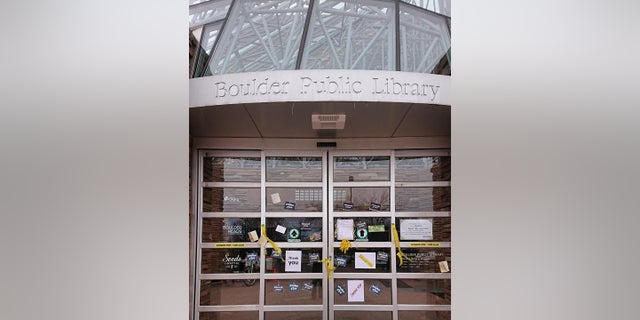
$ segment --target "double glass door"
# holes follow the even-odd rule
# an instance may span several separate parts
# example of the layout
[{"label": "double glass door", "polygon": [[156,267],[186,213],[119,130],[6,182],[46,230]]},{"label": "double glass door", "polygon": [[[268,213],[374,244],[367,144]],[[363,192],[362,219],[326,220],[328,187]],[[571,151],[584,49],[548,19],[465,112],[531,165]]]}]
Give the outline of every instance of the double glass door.
[{"label": "double glass door", "polygon": [[355,320],[450,319],[451,288],[450,219],[450,158],[447,151],[386,150],[366,151],[228,151],[204,150],[199,152],[198,162],[196,251],[195,255],[194,316],[196,320],[223,319],[246,320],[316,320],[351,319]]}]

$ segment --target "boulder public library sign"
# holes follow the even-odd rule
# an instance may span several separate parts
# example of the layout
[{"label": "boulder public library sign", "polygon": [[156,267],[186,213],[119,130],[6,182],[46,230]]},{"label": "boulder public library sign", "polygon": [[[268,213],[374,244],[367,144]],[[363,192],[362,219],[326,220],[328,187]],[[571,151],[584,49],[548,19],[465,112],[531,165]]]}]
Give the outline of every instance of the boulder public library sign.
[{"label": "boulder public library sign", "polygon": [[333,101],[401,102],[446,105],[451,105],[450,76],[392,71],[346,70],[287,70],[263,72],[231,74],[190,79],[190,107],[197,107],[246,103],[269,102]]}]

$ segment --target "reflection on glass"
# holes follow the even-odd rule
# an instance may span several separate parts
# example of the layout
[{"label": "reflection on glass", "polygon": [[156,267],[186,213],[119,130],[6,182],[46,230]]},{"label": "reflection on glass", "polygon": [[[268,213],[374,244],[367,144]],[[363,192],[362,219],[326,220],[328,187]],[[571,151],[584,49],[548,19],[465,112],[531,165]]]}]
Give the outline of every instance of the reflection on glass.
[{"label": "reflection on glass", "polygon": [[451,305],[451,279],[397,279],[398,291],[398,304],[418,304],[441,305]]},{"label": "reflection on glass", "polygon": [[[360,217],[356,218],[346,218],[336,219],[336,224],[338,220],[353,220],[353,241],[384,242],[390,241],[391,224],[390,226],[391,219],[383,217]],[[334,236],[334,241],[341,241],[342,238],[338,239],[337,232]],[[334,230],[338,230],[338,226],[334,225]]]},{"label": "reflection on glass", "polygon": [[[205,280],[201,281],[200,296],[200,305],[204,306],[211,305],[234,305],[255,304],[259,304],[259,292],[255,287],[247,285],[242,279],[228,279],[224,280]],[[257,280],[255,285],[258,286]]]},{"label": "reflection on glass", "polygon": [[260,212],[260,188],[202,188],[203,196],[203,212]]},{"label": "reflection on glass", "polygon": [[203,274],[224,273],[256,273],[256,277],[259,276],[259,260],[260,248],[244,248],[240,249],[230,248],[222,248],[218,249],[206,248],[202,248],[202,254],[201,271]]},{"label": "reflection on glass", "polygon": [[259,319],[259,311],[225,311],[223,312],[199,312],[199,320],[226,320],[230,319],[237,320],[252,320]]},{"label": "reflection on glass", "polygon": [[[265,286],[265,304],[270,305],[288,305],[292,304],[301,305],[321,305],[323,292],[322,283],[322,279],[277,279],[273,280],[269,280]],[[295,319],[299,319],[297,316]]]},{"label": "reflection on glass", "polygon": [[[364,293],[364,302],[348,302],[348,294],[349,283],[347,279],[335,279],[334,286],[337,290],[334,290],[334,300],[336,304],[356,304],[379,305],[390,305],[392,302],[392,294],[391,279],[373,279],[355,280],[358,281],[363,281]],[[348,292],[341,291],[339,287],[343,289]]]},{"label": "reflection on glass", "polygon": [[265,312],[265,320],[283,320],[287,319],[304,320],[322,320],[323,315],[321,311],[283,311],[279,312],[275,311],[273,312]]},{"label": "reflection on glass", "polygon": [[450,187],[421,187],[409,188],[399,187],[395,189],[396,191],[396,211],[403,212],[430,211],[451,211],[451,200]]},{"label": "reflection on glass", "polygon": [[322,203],[323,197],[322,188],[272,188],[274,187],[265,189],[267,193],[266,206],[267,212],[284,211],[294,211],[317,212],[322,212]]},{"label": "reflection on glass", "polygon": [[418,156],[414,157],[400,157],[396,158],[395,179],[399,182],[418,182],[441,181],[450,181],[451,177],[451,164],[450,157],[438,156]]},{"label": "reflection on glass", "polygon": [[[397,271],[400,272],[429,273],[441,273],[439,262],[446,261],[448,269],[452,271],[451,258],[451,248],[403,248],[402,250],[405,255],[411,259],[411,261],[404,259],[402,266],[397,265]],[[396,260],[398,265],[400,263]]]},{"label": "reflection on glass", "polygon": [[260,218],[202,218],[202,240],[204,243],[211,242],[251,242],[248,235],[249,232],[254,231],[260,236]]},{"label": "reflection on glass", "polygon": [[317,242],[322,241],[322,218],[310,218],[289,217],[285,218],[266,218],[266,226],[267,236],[272,240],[276,242]]},{"label": "reflection on glass", "polygon": [[[309,0],[275,0],[271,1],[253,0],[235,2],[209,66],[210,73],[214,75],[245,72],[295,69],[296,61],[309,4]],[[245,95],[262,88],[248,84],[237,88],[239,94]],[[286,89],[282,86],[264,85],[267,92],[277,94]],[[268,81],[263,78],[257,81]]]},{"label": "reflection on glass", "polygon": [[224,19],[227,13],[231,0],[214,0],[207,3],[199,6],[193,6],[189,8],[189,29],[216,21]]},{"label": "reflection on glass", "polygon": [[[334,248],[334,264],[336,268],[335,272],[381,273],[389,273],[391,268],[390,263],[390,248],[352,248],[345,253],[344,253],[338,248]],[[363,255],[366,260],[365,260],[359,255],[362,253],[370,253]],[[369,261],[373,265],[368,265]]]},{"label": "reflection on glass", "polygon": [[400,0],[403,2],[411,4],[426,9],[430,11],[436,12],[451,17],[451,0]]},{"label": "reflection on glass", "polygon": [[384,187],[370,188],[349,187],[347,188],[334,188],[334,194],[333,207],[334,211],[389,211],[389,188]]},{"label": "reflection on glass", "polygon": [[298,182],[322,182],[322,157],[267,157],[266,162],[266,181],[271,182],[275,181]]},{"label": "reflection on glass", "polygon": [[227,182],[231,181],[238,182],[260,182],[261,172],[261,161],[259,157],[204,157],[203,170],[203,180],[206,182]]},{"label": "reflection on glass", "polygon": [[[451,218],[447,217],[437,217],[433,218],[397,218],[395,223],[400,237],[400,241],[424,241],[447,242],[451,241]],[[427,236],[420,239],[419,228],[424,228],[424,233],[428,232],[429,226],[431,230],[431,236],[429,240]],[[411,221],[422,222],[427,225],[422,225],[422,223],[415,223],[411,224]],[[407,230],[406,234],[402,233]],[[405,223],[409,223],[406,226]]]},{"label": "reflection on glass", "polygon": [[449,63],[449,55],[451,44],[447,21],[445,17],[423,10],[422,10],[403,4],[400,7],[400,33],[401,71],[443,74],[450,74]]},{"label": "reflection on glass", "polygon": [[301,251],[301,272],[306,273],[323,273],[323,263],[319,261],[322,260],[322,248],[306,248],[302,249],[298,248],[282,248],[283,257],[280,257],[274,249],[267,249],[267,255],[265,258],[265,265],[266,273],[285,273],[285,264],[284,260],[286,256],[286,251]]},{"label": "reflection on glass", "polygon": [[372,157],[368,156],[366,157],[336,157],[334,160],[334,182],[363,181],[389,181],[390,173],[390,157],[386,156],[378,156]]},{"label": "reflection on glass", "polygon": [[398,320],[451,320],[451,311],[398,311]]},{"label": "reflection on glass", "polygon": [[393,1],[360,0],[348,1],[321,0],[315,2],[303,55],[301,69],[354,69],[377,70],[395,70],[395,6]]},{"label": "reflection on glass", "polygon": [[335,319],[361,320],[392,320],[392,312],[374,311],[376,312],[356,311],[335,311],[334,313]]}]

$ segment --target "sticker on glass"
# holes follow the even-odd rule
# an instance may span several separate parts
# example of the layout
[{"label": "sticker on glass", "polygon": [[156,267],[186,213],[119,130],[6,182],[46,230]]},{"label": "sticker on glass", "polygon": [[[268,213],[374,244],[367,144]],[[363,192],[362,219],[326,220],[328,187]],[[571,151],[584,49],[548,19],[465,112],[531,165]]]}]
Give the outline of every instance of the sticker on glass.
[{"label": "sticker on glass", "polygon": [[271,199],[273,204],[278,204],[282,201],[281,200],[279,193],[273,193],[275,194],[271,194]]},{"label": "sticker on glass", "polygon": [[284,205],[284,209],[287,210],[295,210],[296,204],[297,203],[293,202],[286,201]]},{"label": "sticker on glass", "polygon": [[374,284],[371,284],[371,286],[369,288],[370,291],[375,294],[375,295],[380,296],[382,292],[382,289]]},{"label": "sticker on glass", "polygon": [[288,234],[288,241],[291,242],[300,242],[300,230],[295,228],[290,228]]},{"label": "sticker on glass", "polygon": [[345,257],[339,256],[341,257],[336,257],[334,261],[335,266],[342,267],[346,267],[347,265],[347,259]]},{"label": "sticker on glass", "polygon": [[372,211],[380,211],[381,209],[381,204],[373,202],[371,202],[370,205],[369,210]]},{"label": "sticker on glass", "polygon": [[273,286],[273,291],[277,293],[283,293],[284,291],[284,287],[280,284],[279,283]]},{"label": "sticker on glass", "polygon": [[354,206],[355,205],[351,202],[343,202],[343,209],[346,210],[352,210]]},{"label": "sticker on glass", "polygon": [[298,292],[299,290],[299,285],[297,283],[293,282],[292,282],[290,283],[289,284],[289,291],[294,292]]},{"label": "sticker on glass", "polygon": [[303,286],[303,290],[311,292],[313,289],[314,285],[311,283],[304,283]]},{"label": "sticker on glass", "polygon": [[258,241],[259,239],[258,235],[256,230],[253,230],[248,233],[249,240],[252,242]]},{"label": "sticker on glass", "polygon": [[284,234],[286,231],[287,230],[286,227],[279,225],[278,225],[275,230],[277,232],[281,234]]},{"label": "sticker on glass", "polygon": [[382,251],[378,251],[377,254],[376,259],[378,262],[385,263],[389,261],[389,254],[386,252]]},{"label": "sticker on glass", "polygon": [[335,289],[336,293],[340,296],[343,296],[346,292],[346,290],[339,284],[338,284]]}]

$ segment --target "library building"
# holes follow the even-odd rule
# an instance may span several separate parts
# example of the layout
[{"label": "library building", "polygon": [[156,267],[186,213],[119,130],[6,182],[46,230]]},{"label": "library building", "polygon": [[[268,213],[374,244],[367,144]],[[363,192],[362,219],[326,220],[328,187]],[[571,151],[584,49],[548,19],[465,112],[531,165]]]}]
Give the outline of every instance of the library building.
[{"label": "library building", "polygon": [[190,164],[190,320],[451,320],[451,280],[453,272],[451,228],[451,12],[449,0],[189,0],[189,42],[190,64],[189,97]]}]

